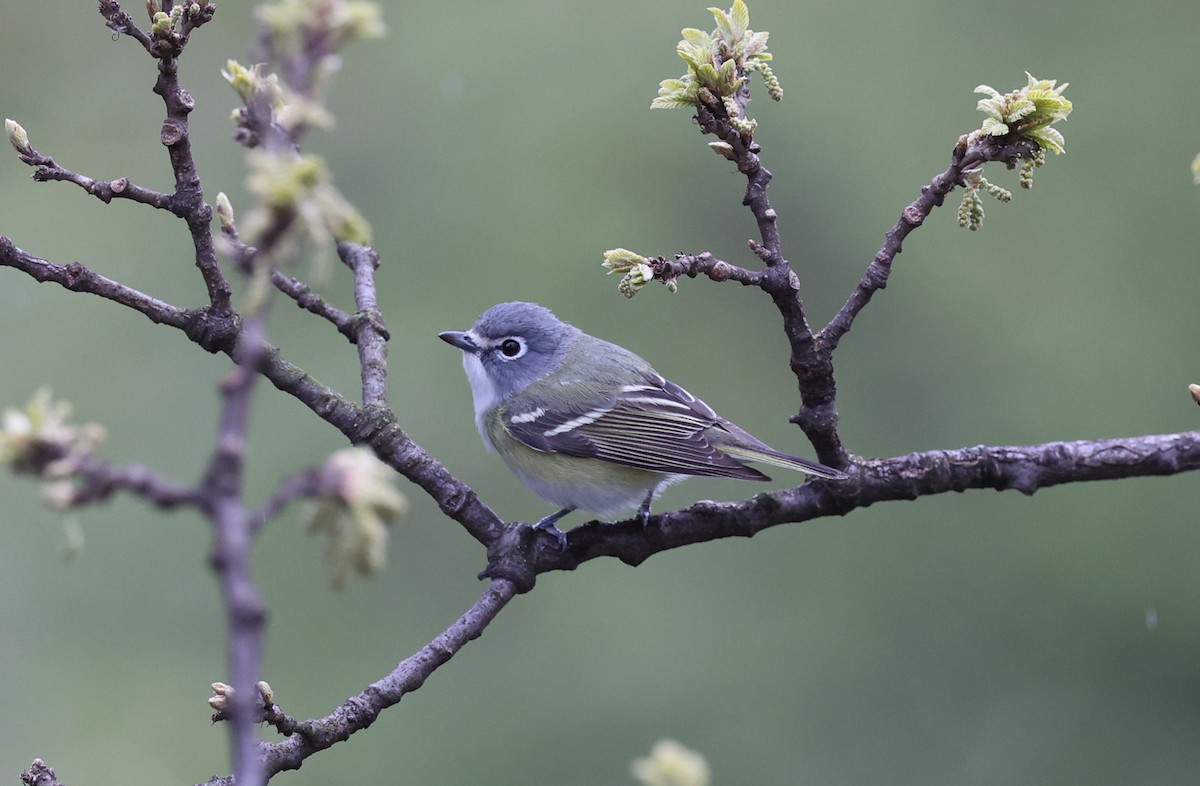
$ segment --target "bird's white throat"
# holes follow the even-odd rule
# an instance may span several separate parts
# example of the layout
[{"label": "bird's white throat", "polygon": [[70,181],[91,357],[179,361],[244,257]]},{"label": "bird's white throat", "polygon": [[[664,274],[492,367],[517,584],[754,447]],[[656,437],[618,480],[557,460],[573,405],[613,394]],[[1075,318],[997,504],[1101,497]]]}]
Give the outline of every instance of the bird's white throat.
[{"label": "bird's white throat", "polygon": [[463,352],[463,366],[472,391],[476,425],[485,446],[491,453],[496,451],[486,428],[485,414],[499,404],[499,395],[495,385],[488,376],[478,356],[470,352]]}]

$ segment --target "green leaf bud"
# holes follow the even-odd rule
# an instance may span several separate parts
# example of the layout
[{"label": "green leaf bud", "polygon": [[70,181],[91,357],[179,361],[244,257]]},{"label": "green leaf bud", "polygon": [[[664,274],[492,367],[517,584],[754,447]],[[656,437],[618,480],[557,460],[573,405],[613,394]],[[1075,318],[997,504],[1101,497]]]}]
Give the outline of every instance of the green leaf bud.
[{"label": "green leaf bud", "polygon": [[231,202],[225,192],[218,192],[215,202],[215,208],[218,218],[223,229],[236,228],[235,218]]},{"label": "green leaf bud", "polygon": [[26,130],[18,123],[11,119],[5,119],[5,128],[10,143],[17,152],[22,155],[28,155],[33,152],[31,148]]},{"label": "green leaf bud", "polygon": [[731,161],[735,161],[736,157],[733,147],[724,141],[709,142],[708,145],[714,152]]}]

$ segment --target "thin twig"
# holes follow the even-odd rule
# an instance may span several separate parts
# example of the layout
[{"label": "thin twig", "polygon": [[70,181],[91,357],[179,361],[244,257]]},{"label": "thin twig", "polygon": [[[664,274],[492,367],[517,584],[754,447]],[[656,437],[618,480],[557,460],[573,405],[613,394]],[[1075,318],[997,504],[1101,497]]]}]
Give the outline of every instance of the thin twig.
[{"label": "thin twig", "polygon": [[329,304],[320,296],[314,293],[308,285],[298,279],[286,275],[274,268],[271,273],[271,280],[276,289],[291,299],[301,308],[329,322],[354,345],[358,342],[358,331],[354,318],[345,312]]},{"label": "thin twig", "polygon": [[88,456],[70,473],[76,484],[69,499],[58,501],[71,508],[107,501],[116,492],[123,491],[143,499],[160,509],[171,510],[181,506],[202,507],[202,497],[194,486],[171,480],[144,465],[138,464],[116,465],[98,461]]},{"label": "thin twig", "polygon": [[106,26],[119,34],[126,35],[134,39],[149,53],[153,54],[153,42],[149,35],[138,27],[133,21],[129,14],[122,10],[119,4],[113,0],[99,0],[99,11],[106,21]]},{"label": "thin twig", "polygon": [[269,501],[249,514],[249,524],[252,535],[257,535],[264,525],[276,516],[295,499],[316,496],[323,492],[321,467],[308,467],[283,480]]},{"label": "thin twig", "polygon": [[128,178],[122,177],[110,181],[98,180],[62,167],[52,157],[44,155],[32,147],[28,147],[25,151],[18,154],[19,159],[28,165],[36,168],[32,178],[38,182],[62,181],[73,183],[105,203],[109,203],[114,199],[126,199],[161,209],[175,212],[175,206],[171,195],[134,184]]},{"label": "thin twig", "polygon": [[266,779],[258,752],[256,729],[256,684],[260,678],[266,617],[265,605],[254,581],[250,555],[253,539],[250,517],[242,502],[245,449],[252,390],[258,377],[257,367],[264,354],[263,334],[265,314],[260,312],[247,321],[242,337],[244,350],[240,363],[227,377],[221,387],[223,405],[219,420],[216,444],[202,488],[206,498],[206,510],[215,528],[212,561],[222,591],[229,633],[228,654],[230,681],[234,689],[228,707],[233,767],[239,786],[262,786]]},{"label": "thin twig", "polygon": [[[494,544],[506,530],[505,522],[481,500],[471,488],[451,474],[445,465],[414,441],[400,426],[391,410],[377,407],[368,409],[357,406],[336,391],[317,382],[305,371],[283,359],[273,348],[260,367],[261,373],[279,389],[302,402],[321,418],[337,428],[355,445],[370,445],[379,457],[406,478],[420,487],[436,502],[443,513],[463,526],[471,536],[484,545]],[[241,350],[235,347],[232,354],[236,360]]]},{"label": "thin twig", "polygon": [[837,347],[857,316],[870,301],[875,292],[886,287],[895,257],[901,252],[903,242],[909,233],[921,225],[934,209],[944,203],[945,197],[957,187],[963,185],[963,173],[991,161],[1009,164],[1031,157],[1038,149],[1036,143],[1026,140],[999,144],[995,138],[986,136],[969,142],[965,137],[954,149],[950,166],[921,188],[921,196],[903,209],[900,219],[886,234],[884,243],[878,251],[858,284],[839,311],[818,334],[818,339],[831,351]]},{"label": "thin twig", "polygon": [[160,141],[167,147],[175,181],[175,188],[168,205],[162,205],[187,222],[192,239],[195,263],[207,288],[210,306],[215,314],[225,318],[232,313],[230,286],[219,269],[211,229],[212,209],[204,201],[200,179],[192,153],[189,134],[188,116],[194,107],[194,99],[178,82],[178,59],[186,46],[191,31],[212,19],[216,6],[208,1],[190,4],[181,21],[181,29],[160,37],[157,33],[152,36],[139,28],[115,0],[99,0],[99,11],[110,29],[136,39],[146,51],[158,60],[159,76],[153,89],[163,100],[167,112],[160,133]]},{"label": "thin twig", "polygon": [[[799,280],[783,252],[776,211],[772,207],[767,193],[772,176],[761,161],[759,144],[732,127],[724,103],[698,106],[696,120],[703,133],[715,135],[729,146],[730,156],[748,180],[742,203],[752,211],[759,229],[760,241],[750,241],[751,250],[767,265],[756,284],[771,297],[780,315],[790,348],[789,365],[796,378],[801,398],[800,411],[791,419],[799,424],[812,444],[819,460],[827,465],[840,468],[848,466],[849,458],[837,432],[836,392],[831,354],[813,335],[800,294]],[[744,82],[735,95],[738,105],[744,107],[750,96],[749,86]]]},{"label": "thin twig", "polygon": [[763,273],[740,267],[716,258],[709,251],[695,255],[679,253],[671,261],[663,257],[647,258],[646,263],[653,269],[654,277],[668,284],[682,276],[693,278],[702,275],[716,282],[733,281],[746,286],[761,286]]},{"label": "thin twig", "polygon": [[343,262],[353,271],[355,283],[354,290],[358,311],[355,316],[358,352],[362,379],[362,399],[364,406],[387,406],[386,367],[388,332],[378,305],[375,280],[375,271],[379,265],[379,255],[372,248],[348,242],[338,243],[338,253]]},{"label": "thin twig", "polygon": [[[303,309],[330,322],[352,344],[357,342],[357,329],[353,318],[343,311],[329,304],[320,296],[314,293],[309,285],[296,278],[284,274],[277,268],[271,268],[270,277],[273,286]],[[252,275],[255,262],[259,255],[259,249],[242,241],[235,223],[224,223],[220,230],[225,243],[223,250],[237,265],[246,276]],[[271,235],[277,237],[281,234],[273,231]]]},{"label": "thin twig", "polygon": [[26,273],[39,282],[54,282],[71,291],[93,294],[128,307],[144,315],[153,322],[183,329],[187,328],[193,313],[152,297],[132,288],[94,272],[80,263],[59,264],[50,262],[27,252],[16,246],[9,237],[0,235],[0,266],[12,267]]},{"label": "thin twig", "polygon": [[509,582],[499,580],[493,582],[472,607],[448,628],[415,653],[398,664],[393,671],[341,705],[324,718],[301,722],[291,737],[276,743],[262,745],[268,775],[299,768],[306,758],[350,737],[354,733],[370,726],[383,710],[400,702],[405,695],[420,688],[429,677],[473,639],[478,638],[493,619],[516,594],[516,588]]}]

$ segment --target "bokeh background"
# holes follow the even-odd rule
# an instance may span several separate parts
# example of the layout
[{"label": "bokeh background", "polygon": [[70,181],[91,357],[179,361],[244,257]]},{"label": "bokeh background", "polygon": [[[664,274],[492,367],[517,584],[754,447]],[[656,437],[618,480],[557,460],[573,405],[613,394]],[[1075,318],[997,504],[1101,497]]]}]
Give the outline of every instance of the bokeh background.
[{"label": "bokeh background", "polygon": [[[848,515],[663,554],[636,569],[608,560],[542,578],[456,659],[368,731],[310,761],[277,783],[629,784],[628,761],[671,736],[708,756],[716,784],[1187,783],[1200,773],[1200,538],[1196,476],[1052,488],[1031,497],[982,491],[877,506]],[[814,321],[824,322],[842,302],[902,209],[946,163],[956,136],[978,126],[976,84],[1012,89],[1034,75],[1071,81],[1067,147],[1010,206],[989,203],[981,232],[959,230],[950,204],[910,237],[889,285],[857,323],[836,355],[844,440],[859,455],[1188,430],[1200,421],[1185,385],[1200,378],[1195,349],[1200,196],[1187,167],[1198,150],[1200,3],[1164,2],[851,3],[754,0],[751,27],[769,30],[785,102],[752,101],[786,246]],[[502,299],[536,299],[587,330],[635,348],[664,372],[775,446],[808,453],[789,416],[798,404],[777,317],[761,293],[697,280],[623,300],[599,266],[601,251],[621,245],[648,253],[707,250],[745,265],[754,224],[740,203],[744,180],[709,150],[684,111],[650,112],[658,81],[684,71],[673,50],[681,26],[712,27],[704,2],[471,2],[387,3],[388,39],[349,49],[332,103],[339,127],[308,140],[373,224],[383,261],[380,298],[391,330],[391,399],[406,429],[507,518],[530,520],[548,509],[480,448],[457,355],[434,337]],[[63,527],[28,479],[0,478],[0,775],[8,781],[40,755],[69,783],[193,783],[228,770],[225,732],[208,724],[207,684],[224,676],[221,606],[206,561],[210,533],[195,514],[161,515],[125,498],[82,515],[86,549],[70,564],[62,560]],[[320,540],[305,536],[295,509],[271,525],[256,548],[258,577],[271,609],[266,675],[287,712],[321,716],[442,630],[479,595],[484,554],[413,488],[413,512],[395,529],[387,571],[335,594],[327,587]],[[0,403],[19,406],[42,383],[110,430],[106,458],[145,462],[178,479],[196,479],[212,445],[215,387],[229,363],[124,310],[0,269]],[[113,41],[90,3],[0,1],[0,114],[23,122],[37,148],[92,176],[170,187],[152,64],[132,41]],[[71,185],[31,183],[27,167],[0,154],[0,233],[54,261],[77,261],[179,305],[199,305],[203,294],[180,222],[138,205],[99,203]],[[192,138],[208,198],[223,189],[244,206],[242,152],[230,140],[232,95],[218,73],[228,57],[246,59],[254,38],[250,4],[227,2],[186,51],[181,80],[197,99]],[[279,479],[342,446],[341,435],[265,384],[258,392],[250,447],[249,496],[261,502]],[[329,327],[284,304],[271,327],[285,353],[328,385],[356,391],[356,355]],[[661,507],[747,496],[760,487],[695,480],[670,489]],[[338,270],[324,291],[348,308],[348,273]]]}]

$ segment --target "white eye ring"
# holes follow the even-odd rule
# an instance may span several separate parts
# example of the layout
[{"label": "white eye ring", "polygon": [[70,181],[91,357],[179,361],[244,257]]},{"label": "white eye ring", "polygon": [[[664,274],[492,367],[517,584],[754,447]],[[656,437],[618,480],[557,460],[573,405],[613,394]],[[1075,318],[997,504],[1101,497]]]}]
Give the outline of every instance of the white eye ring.
[{"label": "white eye ring", "polygon": [[493,346],[501,360],[510,361],[521,358],[527,352],[527,344],[523,338],[515,336],[508,336],[496,341]]}]

